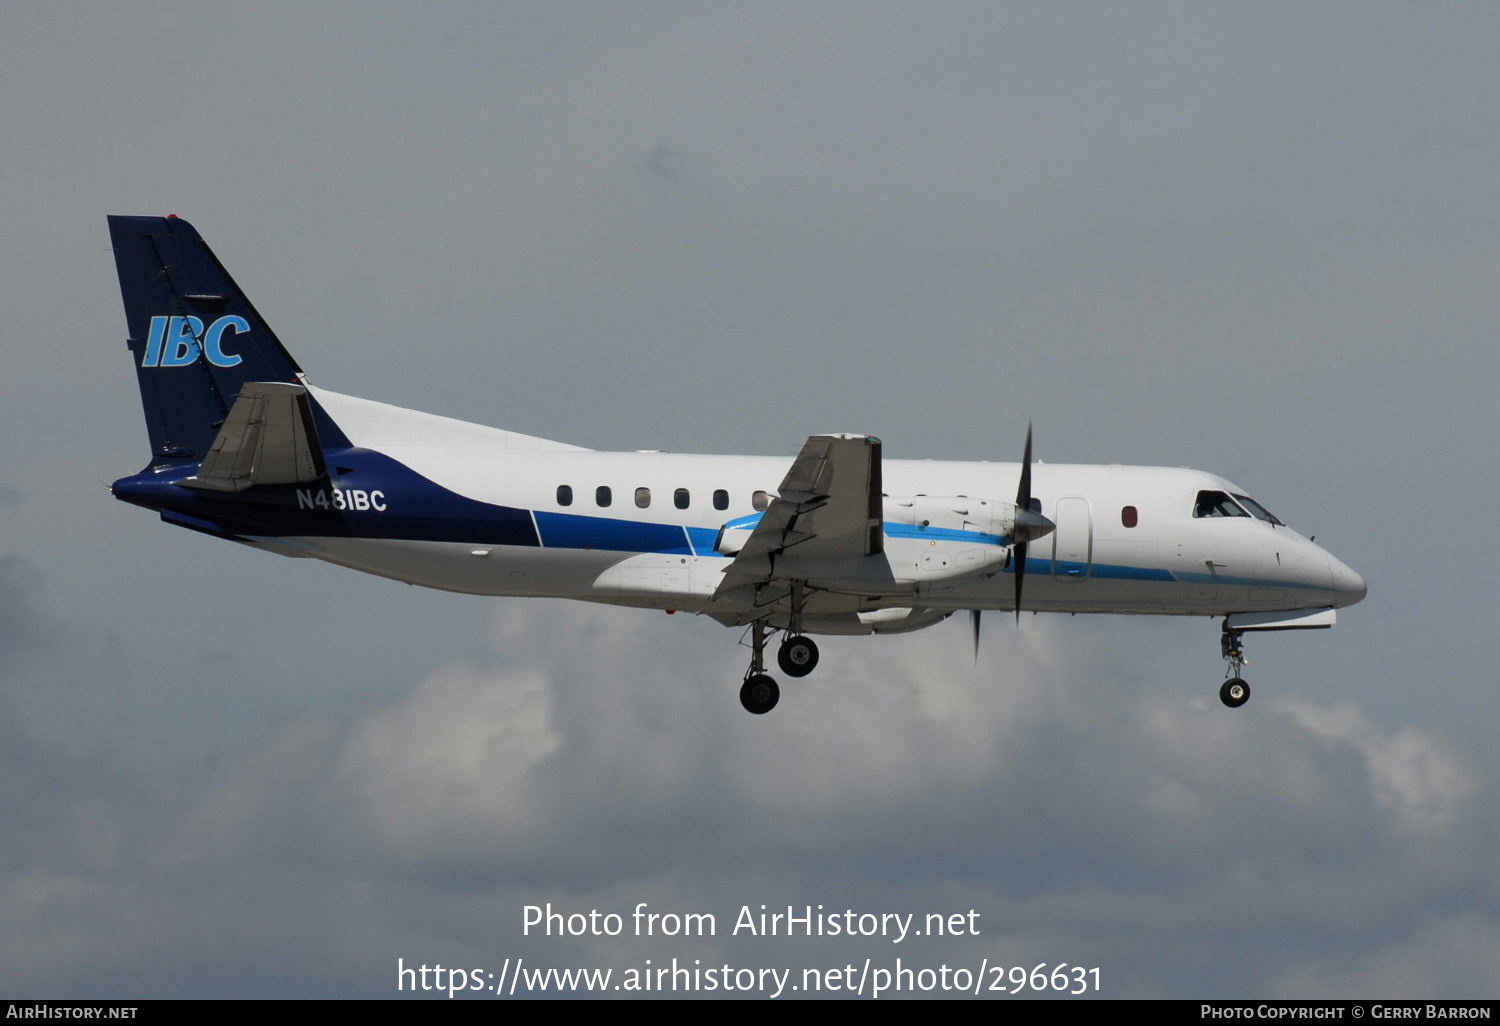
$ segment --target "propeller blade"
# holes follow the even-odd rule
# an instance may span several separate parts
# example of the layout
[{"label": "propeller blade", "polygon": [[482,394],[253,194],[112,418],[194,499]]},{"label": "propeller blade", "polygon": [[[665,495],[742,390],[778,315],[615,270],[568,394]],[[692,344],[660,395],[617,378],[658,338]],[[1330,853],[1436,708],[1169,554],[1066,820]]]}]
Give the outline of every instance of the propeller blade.
[{"label": "propeller blade", "polygon": [[1028,422],[1028,430],[1025,443],[1022,469],[1016,502],[1017,507],[1023,509],[1029,509],[1031,497],[1031,479],[1032,445],[1033,436],[1032,425]]},{"label": "propeller blade", "polygon": [[1017,626],[1019,624],[1022,594],[1026,563],[1028,542],[1019,542],[1014,546],[1013,553],[1015,589],[1015,613]]},{"label": "propeller blade", "polygon": [[977,664],[979,649],[981,610],[977,609],[971,609],[970,616],[972,629],[974,657],[976,666]]},{"label": "propeller blade", "polygon": [[[1016,519],[1019,526],[1023,518],[1023,511],[1030,512],[1032,499],[1031,490],[1031,472],[1033,441],[1033,426],[1029,421],[1024,450],[1022,467],[1016,500]],[[1017,626],[1019,621],[1028,547],[1028,541],[1022,540],[1014,543],[1013,547],[1015,594],[1015,613]]]}]

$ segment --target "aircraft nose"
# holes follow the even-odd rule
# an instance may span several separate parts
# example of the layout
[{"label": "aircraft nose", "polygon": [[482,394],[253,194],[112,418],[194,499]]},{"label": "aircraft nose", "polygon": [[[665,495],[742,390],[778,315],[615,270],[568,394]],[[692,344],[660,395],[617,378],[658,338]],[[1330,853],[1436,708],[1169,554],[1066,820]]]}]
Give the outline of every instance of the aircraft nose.
[{"label": "aircraft nose", "polygon": [[1328,559],[1336,607],[1352,606],[1365,598],[1367,593],[1366,583],[1360,575],[1335,557],[1329,555]]}]

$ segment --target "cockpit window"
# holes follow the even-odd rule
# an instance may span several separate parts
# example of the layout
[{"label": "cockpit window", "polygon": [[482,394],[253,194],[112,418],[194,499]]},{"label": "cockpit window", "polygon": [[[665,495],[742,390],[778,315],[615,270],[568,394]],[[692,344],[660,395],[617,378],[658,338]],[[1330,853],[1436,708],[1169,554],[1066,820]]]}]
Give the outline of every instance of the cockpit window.
[{"label": "cockpit window", "polygon": [[1195,518],[1222,517],[1247,517],[1251,516],[1233,500],[1228,494],[1221,491],[1204,490],[1198,493],[1193,514]]},{"label": "cockpit window", "polygon": [[1286,526],[1278,518],[1248,496],[1239,495],[1233,496],[1243,506],[1250,511],[1252,515],[1259,519],[1274,525]]}]

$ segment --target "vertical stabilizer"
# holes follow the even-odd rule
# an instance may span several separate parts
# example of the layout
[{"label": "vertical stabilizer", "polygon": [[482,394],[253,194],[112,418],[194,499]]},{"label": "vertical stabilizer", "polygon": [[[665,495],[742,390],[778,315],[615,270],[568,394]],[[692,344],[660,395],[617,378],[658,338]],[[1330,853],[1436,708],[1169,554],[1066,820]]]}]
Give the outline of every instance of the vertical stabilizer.
[{"label": "vertical stabilizer", "polygon": [[[129,333],[128,343],[137,374],[152,451],[152,464],[202,462],[244,385],[253,382],[301,382],[300,368],[190,223],[177,217],[109,216],[109,224]],[[314,403],[317,433],[324,445],[347,444],[339,431]]]}]

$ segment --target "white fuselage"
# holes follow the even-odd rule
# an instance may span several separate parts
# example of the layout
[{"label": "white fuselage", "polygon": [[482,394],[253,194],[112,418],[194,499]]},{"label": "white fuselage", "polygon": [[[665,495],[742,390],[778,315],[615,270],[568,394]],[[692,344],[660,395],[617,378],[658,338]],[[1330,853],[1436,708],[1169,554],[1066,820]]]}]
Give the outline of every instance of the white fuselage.
[{"label": "white fuselage", "polygon": [[[591,451],[316,390],[315,394],[356,445],[381,453],[453,495],[485,504],[528,511],[542,541],[533,545],[488,544],[480,540],[415,540],[392,537],[283,537],[255,539],[267,547],[425,586],[475,594],[559,597],[711,614],[726,622],[747,622],[764,613],[714,594],[732,558],[719,552],[723,525],[756,514],[787,473],[789,458]],[[1030,545],[1023,608],[1059,612],[1213,615],[1335,608],[1364,597],[1359,576],[1316,544],[1286,526],[1255,516],[1195,516],[1195,504],[1205,492],[1244,496],[1243,490],[1215,475],[1181,468],[1037,464],[1033,468],[1032,493],[1056,528]],[[884,460],[886,542],[880,576],[871,583],[809,574],[806,630],[810,633],[860,633],[921,628],[958,609],[1014,609],[1012,568],[994,560],[959,529],[971,503],[1014,496],[1021,467],[1014,463]],[[367,505],[366,516],[415,515],[373,480],[344,480],[334,473],[331,484]],[[953,569],[965,559],[991,560],[971,573]]]}]

